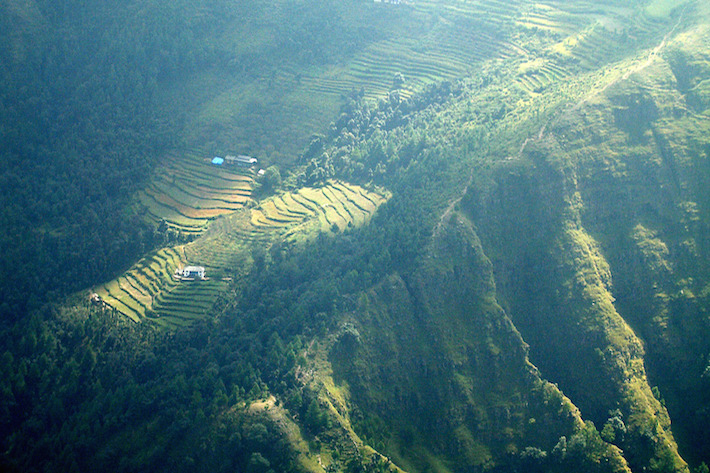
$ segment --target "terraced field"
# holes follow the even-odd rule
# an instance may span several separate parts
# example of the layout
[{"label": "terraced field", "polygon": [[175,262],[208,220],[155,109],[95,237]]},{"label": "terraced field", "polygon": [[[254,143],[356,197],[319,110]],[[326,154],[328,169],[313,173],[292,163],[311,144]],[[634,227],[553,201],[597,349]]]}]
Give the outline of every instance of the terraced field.
[{"label": "terraced field", "polygon": [[128,271],[114,280],[104,284],[94,289],[104,302],[112,308],[136,322],[142,321],[148,311],[153,310],[158,295],[164,291],[169,291],[178,284],[173,278],[173,274],[176,268],[183,265],[184,255],[181,247],[163,249],[142,259]]},{"label": "terraced field", "polygon": [[[432,82],[464,76],[483,62],[492,59],[514,59],[524,63],[540,57],[545,60],[543,67],[521,74],[517,85],[529,93],[537,93],[551,84],[578,72],[592,70],[613,60],[625,49],[624,42],[631,36],[645,35],[661,26],[659,19],[648,15],[640,15],[627,6],[601,8],[593,2],[571,4],[558,0],[531,3],[518,1],[481,0],[477,2],[422,0],[403,5],[382,5],[382,8],[398,8],[407,10],[419,22],[434,25],[426,30],[410,29],[373,43],[345,64],[299,76],[299,82],[305,93],[320,95],[346,95],[349,91],[363,88],[367,96],[378,97],[391,90],[394,75],[401,72],[406,80],[403,92],[405,96]],[[557,41],[554,47],[538,52],[530,52],[525,38],[541,33]],[[504,31],[520,31],[519,36],[503,36]]]},{"label": "terraced field", "polygon": [[532,94],[539,93],[547,87],[579,73],[595,70],[616,60],[625,51],[630,37],[645,37],[665,26],[660,20],[652,16],[635,13],[627,6],[613,7],[605,6],[601,10],[597,5],[589,3],[566,4],[558,1],[551,1],[547,3],[536,3],[524,10],[516,21],[516,25],[528,34],[537,34],[541,32],[557,41],[545,49],[543,54],[529,54],[520,65],[516,82],[519,87]]},{"label": "terraced field", "polygon": [[165,328],[172,329],[189,325],[204,318],[213,305],[220,294],[227,289],[229,282],[220,278],[196,282],[190,282],[178,283],[166,291],[161,292],[156,298],[155,305],[153,306],[154,316],[150,318],[151,322]]},{"label": "terraced field", "polygon": [[[380,99],[392,91],[395,74],[401,73],[405,79],[399,93],[406,98],[431,83],[465,77],[487,64],[504,60],[513,66],[541,59],[545,62],[539,69],[530,70],[514,79],[518,88],[533,96],[556,82],[609,63],[628,47],[627,40],[635,41],[668,20],[640,13],[634,6],[621,3],[600,5],[594,1],[571,2],[559,0],[411,0],[398,5],[370,1],[334,9],[343,36],[368,36],[355,41],[360,47],[338,47],[337,52],[326,50],[319,60],[284,60],[260,73],[232,80],[208,74],[200,80],[204,89],[215,91],[190,115],[187,127],[190,145],[198,148],[208,141],[222,147],[255,150],[272,162],[285,166],[295,163],[295,158],[308,143],[308,137],[315,132],[323,132],[338,114],[344,98],[361,89],[368,98]],[[167,206],[175,229],[195,234],[218,205],[207,201],[200,209],[180,206],[186,197],[170,200],[148,193],[144,198],[146,208],[159,219]],[[262,42],[258,42],[249,53],[257,55]],[[245,45],[242,38],[234,44]],[[182,91],[173,91],[179,97]]]},{"label": "terraced field", "polygon": [[148,187],[138,195],[139,205],[149,219],[157,223],[164,220],[169,227],[186,234],[197,234],[204,230],[207,222],[219,216],[237,211],[250,199],[253,181],[253,170],[240,168],[233,166],[215,166],[210,164],[209,157],[191,154],[183,157],[166,159],[164,166],[157,171]]},{"label": "terraced field", "polygon": [[[577,74],[612,62],[629,36],[641,37],[663,26],[665,20],[648,15],[633,15],[631,6],[600,7],[596,4],[555,0],[535,2],[492,0],[420,0],[400,5],[379,4],[383,12],[397,12],[387,32],[341,62],[302,69],[288,64],[272,76],[268,86],[240,85],[216,98],[203,113],[212,117],[246,149],[290,148],[284,142],[319,129],[322,121],[349,91],[363,89],[368,97],[378,97],[390,92],[395,74],[402,73],[406,80],[402,92],[405,96],[432,82],[463,77],[488,60],[506,59],[516,73],[515,85],[532,96]],[[276,238],[299,242],[323,232],[336,232],[365,223],[388,195],[336,181],[318,189],[306,188],[276,196],[248,209],[244,206],[250,200],[254,179],[253,170],[212,166],[209,153],[194,153],[167,159],[137,199],[138,211],[157,224],[163,222],[193,242],[161,251],[145,259],[121,277],[99,288],[97,292],[108,304],[135,321],[149,320],[165,327],[183,326],[205,315],[229,283],[221,279],[250,264],[250,246],[271,244]],[[196,284],[178,283],[171,278],[176,267],[190,263],[205,266],[210,279]],[[249,97],[268,92],[262,88],[287,90],[285,102],[269,99],[256,108]],[[530,40],[542,34],[545,42]],[[232,128],[223,124],[232,120]]]},{"label": "terraced field", "polygon": [[531,93],[538,93],[550,85],[570,76],[570,72],[553,61],[548,59],[539,59],[523,63],[519,67],[519,74],[516,80],[518,86]]},{"label": "terraced field", "polygon": [[[333,181],[321,188],[304,188],[262,201],[257,208],[249,209],[239,207],[227,217],[213,221],[202,235],[188,244],[161,250],[141,260],[131,269],[116,279],[93,289],[107,305],[136,322],[149,322],[168,329],[183,327],[206,316],[221,293],[228,289],[232,275],[237,274],[251,263],[251,245],[268,245],[279,238],[299,243],[322,232],[340,231],[367,223],[375,210],[389,197],[385,191],[368,191],[358,186],[338,181]],[[190,264],[205,266],[207,279],[202,281],[178,281],[174,276],[175,270]]]},{"label": "terraced field", "polygon": [[528,30],[541,31],[561,39],[575,33],[576,29],[582,24],[582,19],[563,9],[563,5],[557,6],[552,4],[536,3],[522,11],[521,15],[516,20],[516,26],[521,27]]},{"label": "terraced field", "polygon": [[296,241],[322,231],[340,231],[366,223],[374,212],[389,196],[383,192],[366,191],[361,187],[339,181],[332,181],[322,188],[303,188],[295,192],[286,193],[263,202],[258,208],[252,210],[248,224],[241,229],[241,237],[246,240],[266,240],[274,234],[281,234],[285,239]]},{"label": "terraced field", "polygon": [[505,58],[525,53],[523,49],[498,34],[500,24],[511,23],[518,13],[518,2],[489,1],[474,2],[422,0],[405,5],[379,5],[384,10],[398,10],[417,24],[423,25],[434,24],[430,29],[414,28],[392,25],[392,33],[385,39],[373,43],[345,64],[323,70],[319,69],[299,77],[302,86],[307,93],[316,94],[343,95],[354,89],[363,88],[367,96],[379,97],[391,90],[393,75],[401,72],[406,78],[404,96],[431,82],[460,77],[483,61],[494,58]]}]

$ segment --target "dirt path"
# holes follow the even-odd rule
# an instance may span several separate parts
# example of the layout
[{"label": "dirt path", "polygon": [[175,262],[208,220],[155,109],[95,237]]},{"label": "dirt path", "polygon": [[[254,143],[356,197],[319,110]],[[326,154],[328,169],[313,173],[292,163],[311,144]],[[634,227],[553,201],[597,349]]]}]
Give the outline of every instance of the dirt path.
[{"label": "dirt path", "polygon": [[539,142],[543,137],[547,127],[549,123],[552,118],[549,118],[543,125],[537,134],[537,138],[529,138],[531,137],[526,138],[524,142],[522,144],[518,153],[518,158],[522,157],[522,155],[526,147],[531,140],[534,139]]},{"label": "dirt path", "polygon": [[626,71],[621,77],[616,79],[609,83],[599,90],[594,92],[580,100],[571,110],[578,110],[585,102],[594,97],[605,92],[610,87],[621,81],[626,80],[633,74],[642,70],[651,65],[653,61],[667,45],[668,41],[677,28],[680,26],[688,6],[687,4],[681,12],[677,21],[671,30],[665,35],[660,43],[650,51],[645,61],[635,67],[633,67]]},{"label": "dirt path", "polygon": [[[667,44],[671,36],[680,25],[687,8],[686,4],[677,21],[671,30],[665,35],[660,43],[650,51],[644,62],[628,70],[620,77],[605,85],[602,89],[593,92],[585,97],[575,104],[572,110],[577,110],[591,98],[603,93],[610,87],[619,82],[627,79],[633,74],[642,70],[651,65],[653,61],[661,52]],[[551,118],[549,118],[538,132],[536,140],[540,141],[543,137]],[[523,152],[530,141],[535,138],[528,137],[522,144],[518,153],[518,157],[522,157]]]},{"label": "dirt path", "polygon": [[[651,50],[643,63],[631,68],[620,77],[607,84],[603,88],[588,95],[575,104],[571,110],[577,110],[586,102],[593,97],[605,92],[611,86],[623,80],[627,80],[632,74],[640,71],[651,65],[654,60],[666,46],[671,36],[680,25],[684,16],[688,6],[686,5],[683,9],[676,23],[670,31],[665,35],[660,43]],[[444,212],[441,216],[433,232],[432,237],[436,237],[439,233],[444,222],[449,216],[457,204],[459,204],[467,192],[473,180],[473,169],[467,183],[462,191],[461,196],[451,201]],[[535,137],[529,137],[524,140],[518,152],[518,158],[521,158],[527,146],[531,140],[541,141],[544,136],[547,126],[554,117],[550,117],[542,126]]]},{"label": "dirt path", "polygon": [[454,209],[457,204],[460,203],[463,198],[466,194],[473,180],[473,176],[474,170],[472,169],[467,182],[461,193],[461,196],[451,201],[444,212],[441,216],[436,226],[432,235],[432,238],[435,238],[439,233],[444,222],[448,217]]}]

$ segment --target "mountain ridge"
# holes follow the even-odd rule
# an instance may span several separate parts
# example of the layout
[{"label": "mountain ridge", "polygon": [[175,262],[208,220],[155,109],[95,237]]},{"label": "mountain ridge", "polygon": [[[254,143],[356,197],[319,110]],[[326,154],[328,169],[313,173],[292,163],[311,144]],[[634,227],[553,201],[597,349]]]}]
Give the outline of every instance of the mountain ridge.
[{"label": "mountain ridge", "polygon": [[[217,87],[154,110],[158,129],[177,131],[167,142],[192,149],[193,162],[133,156],[131,163],[147,162],[150,174],[120,187],[127,196],[113,204],[124,212],[106,216],[104,233],[118,232],[132,251],[113,248],[126,262],[154,247],[142,269],[123,275],[130,298],[140,284],[160,286],[159,276],[142,284],[138,273],[173,271],[182,243],[195,260],[212,256],[222,282],[209,296],[188,289],[170,296],[189,308],[190,327],[138,325],[75,294],[64,303],[42,306],[3,333],[0,419],[3,466],[17,471],[114,469],[121,471],[508,471],[682,472],[702,470],[707,457],[707,315],[709,105],[708,6],[696,1],[654,18],[643,10],[665,11],[667,4],[622,4],[423,1],[409,5],[329,4],[323,12],[303,2],[283,2],[248,13],[254,18],[278,18],[292,7],[296,22],[276,26],[303,35],[287,66],[317,72],[313,78],[284,68],[266,89],[292,84],[291,92],[267,97],[257,85],[269,63],[250,69],[224,29],[201,37],[211,70],[201,72],[197,59],[170,60],[190,43],[164,35],[152,39],[165,46],[164,71],[144,80],[151,99],[135,105],[136,119],[144,119],[143,109],[202,81]],[[262,148],[271,179],[249,183],[252,202],[186,236],[165,222],[140,220],[140,188],[167,202],[171,179],[201,183],[200,192],[231,193],[200,167],[216,147]],[[334,23],[359,31],[355,20],[344,14],[327,25],[319,15],[349,7],[393,27],[349,44],[323,42]],[[476,68],[456,54],[450,70],[440,64],[460,25],[478,24],[481,11],[490,25],[478,48],[465,49]],[[170,10],[187,32],[197,32],[220,11],[216,0],[187,22],[179,4]],[[311,99],[301,123],[273,111],[282,105],[291,110]],[[84,227],[67,214],[56,218],[77,236]],[[338,94],[360,80],[375,90]],[[266,51],[279,44],[267,35],[253,38]],[[30,142],[13,148],[17,157],[34,156]],[[427,20],[400,38],[393,35],[413,20]],[[356,220],[361,197],[373,205],[366,215]],[[76,142],[92,137],[91,127],[82,122]],[[88,110],[103,87],[89,84]],[[256,229],[273,224],[287,230],[258,235]],[[182,192],[173,201],[215,198]],[[312,225],[292,224],[313,209]],[[104,161],[114,167],[126,162],[120,153]],[[166,110],[185,108],[166,125]],[[284,123],[294,127],[269,144]],[[50,230],[40,244],[55,249]],[[105,66],[87,64],[79,76]],[[136,17],[150,19],[152,3]],[[96,260],[81,258],[103,275]],[[302,24],[317,25],[315,30],[297,31]],[[0,90],[14,91],[11,79]],[[100,186],[93,199],[102,203]],[[20,116],[14,108],[2,116]]]}]

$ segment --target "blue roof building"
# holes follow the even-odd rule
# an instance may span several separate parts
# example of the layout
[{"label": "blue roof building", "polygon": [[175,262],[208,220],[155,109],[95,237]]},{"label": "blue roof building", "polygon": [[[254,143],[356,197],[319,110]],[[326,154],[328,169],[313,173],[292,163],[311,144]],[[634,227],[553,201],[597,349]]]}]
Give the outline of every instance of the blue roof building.
[{"label": "blue roof building", "polygon": [[211,162],[215,165],[222,165],[224,162],[224,158],[218,157],[214,157]]}]

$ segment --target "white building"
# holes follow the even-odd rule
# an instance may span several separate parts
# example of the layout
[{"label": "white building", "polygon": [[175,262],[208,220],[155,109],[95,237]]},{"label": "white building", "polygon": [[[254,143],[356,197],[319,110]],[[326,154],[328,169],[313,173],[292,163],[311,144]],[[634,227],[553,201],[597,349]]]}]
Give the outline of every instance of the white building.
[{"label": "white building", "polygon": [[227,155],[224,159],[225,164],[235,165],[248,167],[251,166],[256,165],[258,161],[257,158],[244,155],[232,156],[234,155]]},{"label": "white building", "polygon": [[183,279],[200,280],[205,278],[205,268],[200,266],[187,266],[181,269],[179,267],[176,271],[176,274]]}]

